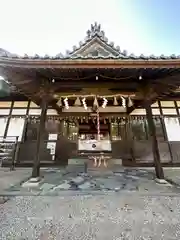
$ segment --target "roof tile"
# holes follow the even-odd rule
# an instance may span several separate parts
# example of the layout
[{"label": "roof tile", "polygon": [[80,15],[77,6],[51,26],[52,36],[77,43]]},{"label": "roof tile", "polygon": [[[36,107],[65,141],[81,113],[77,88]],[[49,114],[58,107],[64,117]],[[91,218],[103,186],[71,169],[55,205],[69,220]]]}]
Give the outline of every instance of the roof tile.
[{"label": "roof tile", "polygon": [[[73,46],[73,50],[71,51],[67,50],[65,56],[61,53],[58,54],[54,56],[50,56],[46,54],[44,57],[40,57],[37,53],[32,57],[31,57],[26,54],[22,57],[18,56],[17,54],[13,54],[1,48],[0,49],[0,57],[5,58],[12,58],[33,59],[50,59],[54,60],[63,59],[116,59],[133,60],[137,59],[142,60],[140,59],[149,60],[156,60],[163,59],[161,60],[172,59],[180,59],[180,55],[176,56],[177,55],[173,54],[170,56],[164,56],[163,54],[160,56],[151,55],[149,56],[145,56],[142,54],[139,56],[134,55],[133,53],[129,55],[128,55],[126,50],[121,51],[119,46],[115,46],[113,42],[109,42],[107,37],[105,36],[105,32],[101,29],[101,25],[96,23],[92,24],[91,23],[91,28],[87,31],[86,36],[84,41],[80,41],[78,46]],[[104,56],[100,53],[99,52],[96,56],[92,56],[92,54],[87,54],[89,55],[83,56],[78,54],[74,55],[73,54],[82,48],[87,44],[95,38],[99,39],[105,44],[115,51],[117,56],[110,54],[106,56]]]}]

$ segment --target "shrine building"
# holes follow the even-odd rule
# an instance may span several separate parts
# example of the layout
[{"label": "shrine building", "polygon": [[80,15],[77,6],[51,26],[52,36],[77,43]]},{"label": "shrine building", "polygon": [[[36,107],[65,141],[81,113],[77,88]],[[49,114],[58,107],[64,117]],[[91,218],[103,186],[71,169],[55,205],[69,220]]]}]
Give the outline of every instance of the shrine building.
[{"label": "shrine building", "polygon": [[[34,177],[39,175],[40,166],[65,166],[73,162],[80,163],[82,159],[100,154],[109,155],[108,165],[119,164],[123,166],[154,166],[158,177],[163,179],[163,166],[180,166],[180,56],[173,55],[169,56],[149,56],[129,54],[108,40],[100,25],[95,22],[87,32],[85,39],[64,55],[59,53],[55,56],[41,56],[37,55],[33,56],[13,54],[4,49],[0,49],[0,89],[0,147],[11,142],[16,146],[14,157],[14,165],[32,167]],[[8,166],[13,163],[5,158],[2,162],[2,166]]]}]

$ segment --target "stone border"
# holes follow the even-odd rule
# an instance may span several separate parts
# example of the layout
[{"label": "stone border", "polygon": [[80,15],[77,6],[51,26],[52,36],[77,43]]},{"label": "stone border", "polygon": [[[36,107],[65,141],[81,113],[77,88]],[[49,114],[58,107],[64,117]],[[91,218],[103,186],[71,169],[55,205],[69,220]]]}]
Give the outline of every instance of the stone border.
[{"label": "stone border", "polygon": [[0,196],[0,204],[3,204],[9,200],[10,200],[10,198],[6,196]]}]

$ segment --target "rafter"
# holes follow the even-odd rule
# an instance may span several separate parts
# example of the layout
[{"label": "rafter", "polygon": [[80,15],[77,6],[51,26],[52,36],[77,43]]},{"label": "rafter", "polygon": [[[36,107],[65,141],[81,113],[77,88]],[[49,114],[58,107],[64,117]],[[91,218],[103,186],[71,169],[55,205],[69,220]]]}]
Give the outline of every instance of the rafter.
[{"label": "rafter", "polygon": [[[142,98],[143,99],[137,102],[131,107],[127,109],[127,113],[129,114],[138,107],[143,107],[144,103],[144,99],[143,98],[147,98],[148,97],[151,102],[152,100],[152,104],[160,98],[164,96],[166,96],[174,92],[178,87],[179,86],[178,79],[180,79],[180,74],[177,74],[179,75],[163,78],[165,79],[157,79],[154,83],[153,85],[151,82],[151,94],[148,96],[142,96]],[[143,90],[143,86],[140,87],[142,87],[141,90]],[[145,86],[146,88],[146,85]]]}]

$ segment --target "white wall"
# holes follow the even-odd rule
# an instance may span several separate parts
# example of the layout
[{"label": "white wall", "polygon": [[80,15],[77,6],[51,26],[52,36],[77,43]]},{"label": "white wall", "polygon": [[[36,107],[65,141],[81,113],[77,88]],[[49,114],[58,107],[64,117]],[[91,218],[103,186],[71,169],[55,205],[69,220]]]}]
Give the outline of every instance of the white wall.
[{"label": "white wall", "polygon": [[10,138],[8,138],[8,141],[14,141],[15,137],[18,137],[18,141],[21,141],[22,139],[23,132],[25,121],[25,119],[23,118],[11,118],[10,120],[9,129],[8,127],[7,137],[12,137],[12,139]]}]

